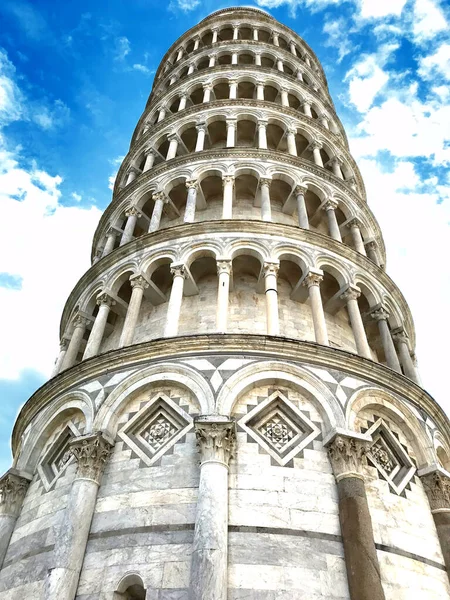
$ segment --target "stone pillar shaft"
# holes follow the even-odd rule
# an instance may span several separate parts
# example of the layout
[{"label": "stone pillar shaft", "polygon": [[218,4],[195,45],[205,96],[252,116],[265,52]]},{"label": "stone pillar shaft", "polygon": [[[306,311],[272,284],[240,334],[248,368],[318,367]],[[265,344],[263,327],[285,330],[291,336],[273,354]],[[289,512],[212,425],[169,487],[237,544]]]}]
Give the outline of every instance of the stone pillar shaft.
[{"label": "stone pillar shaft", "polygon": [[148,232],[151,233],[156,231],[159,229],[163,210],[165,199],[163,192],[158,192],[153,195],[154,202],[154,206],[149,226]]},{"label": "stone pillar shaft", "polygon": [[287,136],[287,145],[289,154],[294,155],[292,156],[297,156],[297,150],[295,137],[296,133],[295,129],[294,131],[288,131]]},{"label": "stone pillar shaft", "polygon": [[329,232],[330,237],[331,237],[337,241],[341,242],[342,240],[336,216],[335,210],[337,207],[337,202],[328,201],[324,206],[327,216]]},{"label": "stone pillar shaft", "polygon": [[144,162],[143,172],[150,170],[153,166],[155,158],[155,154],[152,150],[148,150],[146,155],[145,164]]},{"label": "stone pillar shaft", "polygon": [[304,283],[308,288],[314,327],[315,339],[318,344],[329,345],[326,323],[320,289],[320,284],[323,280],[323,273],[320,271],[313,271],[311,270],[305,278]]},{"label": "stone pillar shaft", "polygon": [[176,336],[178,332],[179,320],[181,309],[185,276],[185,270],[183,265],[173,265],[171,268],[171,272],[173,276],[172,286],[168,305],[165,330],[164,335],[165,337]]},{"label": "stone pillar shaft", "polygon": [[134,335],[139,316],[144,291],[148,286],[147,281],[141,276],[134,276],[130,281],[132,288],[132,292],[127,311],[119,343],[119,347],[123,347],[131,344],[133,340]]},{"label": "stone pillar shaft", "polygon": [[234,148],[235,144],[236,122],[232,120],[233,121],[227,121],[227,138],[226,145],[228,148],[233,146]]},{"label": "stone pillar shaft", "polygon": [[409,348],[408,339],[406,332],[400,331],[393,336],[397,343],[399,354],[401,364],[403,368],[404,374],[413,381],[419,383],[417,380],[416,372]]},{"label": "stone pillar shaft", "polygon": [[223,206],[222,219],[231,219],[232,217],[233,204],[234,182],[234,176],[224,176],[223,181]]},{"label": "stone pillar shaft", "polygon": [[357,351],[359,355],[369,359],[372,359],[371,351],[368,343],[366,334],[359,307],[357,300],[361,293],[358,287],[350,287],[343,293],[342,297],[347,303],[347,308]]},{"label": "stone pillar shaft", "polygon": [[298,186],[295,191],[296,194],[297,204],[298,222],[300,227],[305,229],[309,229],[309,221],[306,207],[305,198],[305,189]]},{"label": "stone pillar shaft", "polygon": [[169,136],[169,146],[166,157],[166,160],[169,160],[175,158],[177,153],[178,145],[178,140],[176,136]]},{"label": "stone pillar shaft", "polygon": [[261,121],[258,124],[258,145],[260,149],[267,149],[267,136],[266,132],[267,122]]},{"label": "stone pillar shaft", "polygon": [[132,207],[126,212],[127,220],[125,226],[120,243],[120,247],[131,241],[133,238],[135,228],[138,218],[141,216],[136,207]]},{"label": "stone pillar shaft", "polygon": [[435,470],[423,475],[419,472],[421,476],[422,482],[429,501],[442,551],[447,571],[450,578],[450,478],[439,470]]},{"label": "stone pillar shaft", "polygon": [[264,221],[271,221],[271,211],[270,190],[270,186],[271,180],[265,179],[261,179],[260,182],[261,204],[261,219]]},{"label": "stone pillar shaft", "polygon": [[54,365],[53,370],[51,376],[52,377],[56,376],[60,371],[67,351],[68,343],[69,343],[67,339],[63,338],[61,341],[60,346],[60,351],[56,361]]},{"label": "stone pillar shaft", "polygon": [[372,317],[378,322],[379,331],[385,355],[387,365],[394,370],[401,373],[401,368],[389,328],[387,321],[389,314],[384,308],[380,308],[372,313]]},{"label": "stone pillar shaft", "polygon": [[360,229],[359,223],[356,219],[349,224],[349,226],[351,233],[354,246],[357,252],[361,253],[362,255],[366,256],[366,252]]},{"label": "stone pillar shaft", "polygon": [[231,273],[231,260],[217,260],[218,282],[217,312],[216,319],[216,328],[218,332],[225,333],[227,329],[228,306],[229,300],[230,275]]},{"label": "stone pillar shaft", "polygon": [[86,328],[87,324],[87,320],[80,316],[75,317],[75,326],[69,344],[68,348],[63,361],[62,370],[69,368],[75,364],[81,345]]},{"label": "stone pillar shaft", "polygon": [[83,360],[91,357],[97,355],[102,342],[110,310],[115,303],[107,294],[101,294],[97,299],[97,304],[99,305],[99,309],[89,336],[83,356]]},{"label": "stone pillar shaft", "polygon": [[114,248],[116,240],[117,233],[116,230],[112,229],[107,232],[108,233],[105,245],[103,250],[102,257],[103,257],[110,253]]},{"label": "stone pillar shaft", "polygon": [[193,181],[186,182],[187,192],[187,197],[184,218],[184,223],[190,223],[194,222],[195,218],[196,205],[197,195],[197,182]]},{"label": "stone pillar shaft", "polygon": [[264,263],[264,278],[266,302],[267,328],[267,335],[279,335],[279,325],[278,302],[277,279],[277,275],[279,267],[278,263]]},{"label": "stone pillar shaft", "polygon": [[14,469],[10,469],[0,479],[0,569],[1,569],[10,541],[16,522],[21,510],[23,501],[27,491],[32,476],[24,476],[18,471]]},{"label": "stone pillar shaft", "polygon": [[206,127],[204,126],[197,126],[197,137],[195,150],[196,152],[201,151],[204,149],[206,131]]}]

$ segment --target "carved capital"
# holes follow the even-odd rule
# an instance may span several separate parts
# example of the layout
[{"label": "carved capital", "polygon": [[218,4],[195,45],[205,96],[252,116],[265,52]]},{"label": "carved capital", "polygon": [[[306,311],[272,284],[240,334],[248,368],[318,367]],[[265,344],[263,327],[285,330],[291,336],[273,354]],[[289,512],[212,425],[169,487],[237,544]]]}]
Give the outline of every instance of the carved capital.
[{"label": "carved capital", "polygon": [[168,199],[163,191],[159,191],[152,194],[152,197],[155,202],[159,200],[162,200],[163,202],[167,202]]},{"label": "carved capital", "polygon": [[270,188],[271,182],[272,184],[272,179],[266,178],[260,178],[259,183],[261,187],[266,186]]},{"label": "carved capital", "polygon": [[145,147],[144,150],[144,155],[147,157],[151,155],[155,156],[156,154],[153,148],[151,147]]},{"label": "carved capital", "polygon": [[132,288],[138,288],[144,290],[148,288],[149,284],[145,278],[141,275],[134,275],[130,277],[130,283]]},{"label": "carved capital", "polygon": [[16,517],[19,515],[24,498],[30,482],[30,479],[22,476],[14,469],[10,469],[0,479],[0,515],[6,515]]},{"label": "carved capital", "polygon": [[421,477],[422,482],[429,501],[430,505],[432,511],[450,511],[450,478],[444,474],[438,471],[433,472]]},{"label": "carved capital", "polygon": [[74,317],[73,322],[74,328],[81,327],[79,328],[84,328],[88,325],[89,321],[86,317],[82,317],[84,316],[78,314]]},{"label": "carved capital", "polygon": [[232,175],[224,175],[222,179],[222,184],[223,186],[230,185],[230,184],[234,186],[235,181],[235,177]]},{"label": "carved capital", "polygon": [[361,225],[361,224],[358,218],[355,217],[350,221],[347,224],[347,226],[351,229],[353,228],[360,229]]},{"label": "carved capital", "polygon": [[97,296],[96,301],[97,305],[101,306],[102,305],[106,305],[110,307],[114,306],[116,303],[107,293],[103,292],[104,293],[101,293]]},{"label": "carved capital", "polygon": [[198,123],[196,126],[197,133],[198,132],[206,132],[206,124],[204,123]]},{"label": "carved capital", "polygon": [[390,314],[385,308],[381,307],[371,313],[371,317],[376,321],[378,322],[382,320],[386,320],[389,318]]},{"label": "carved capital", "polygon": [[235,422],[227,419],[210,421],[200,417],[195,423],[195,428],[197,443],[201,457],[201,464],[212,461],[222,463],[228,466],[230,459],[234,455],[236,442]]},{"label": "carved capital", "polygon": [[197,191],[198,189],[198,182],[195,180],[189,180],[185,183],[187,190],[193,189]]},{"label": "carved capital", "polygon": [[408,345],[409,336],[408,335],[405,330],[401,329],[392,334],[393,339],[398,343],[403,343],[407,345]]},{"label": "carved capital", "polygon": [[66,351],[68,347],[69,343],[69,339],[65,338],[63,338],[60,342],[60,351]]},{"label": "carved capital", "polygon": [[126,210],[125,215],[127,217],[135,217],[140,218],[141,216],[141,214],[137,208],[138,207],[132,206]]},{"label": "carved capital", "polygon": [[338,206],[338,201],[333,199],[330,199],[326,201],[322,208],[326,211],[331,210],[335,210]]},{"label": "carved capital", "polygon": [[[212,91],[213,87],[212,83],[208,82],[207,83],[203,83],[202,86],[204,91]],[[211,59],[211,56],[210,57]]]},{"label": "carved capital", "polygon": [[[311,150],[321,150],[323,146],[322,145],[320,142],[312,142],[309,147],[310,147]],[[309,105],[308,101],[303,104]]]},{"label": "carved capital", "polygon": [[298,195],[302,195],[304,196],[308,190],[307,186],[302,184],[297,184],[299,185],[296,185],[294,192],[298,197]]},{"label": "carved capital", "polygon": [[167,138],[169,142],[176,141],[178,141],[178,134],[176,132],[172,132],[167,135]]},{"label": "carved capital", "polygon": [[89,479],[94,481],[99,485],[105,464],[109,457],[113,448],[113,444],[106,438],[102,432],[97,432],[93,434],[89,434],[75,438],[70,443],[70,451],[77,461],[78,465],[76,477],[80,479]]},{"label": "carved capital", "polygon": [[279,263],[277,262],[265,262],[263,266],[264,277],[265,276],[267,276],[272,275],[277,276],[279,269]]},{"label": "carved capital", "polygon": [[174,278],[175,277],[181,277],[185,278],[186,276],[186,270],[184,265],[182,264],[172,264],[170,268],[170,271]]},{"label": "carved capital", "polygon": [[366,454],[371,441],[355,437],[349,437],[338,434],[331,441],[328,445],[328,453],[335,477],[338,481],[346,477],[358,477],[363,478],[363,468],[367,463]]},{"label": "carved capital", "polygon": [[224,273],[230,275],[232,267],[232,263],[231,259],[223,259],[221,260],[217,260],[216,262],[217,268],[217,272],[219,276]]},{"label": "carved capital", "polygon": [[341,294],[340,298],[345,301],[347,302],[350,300],[356,300],[360,297],[361,293],[361,291],[358,287],[351,285],[349,285],[347,289]]},{"label": "carved capital", "polygon": [[311,269],[305,277],[302,284],[303,285],[307,286],[309,288],[313,286],[320,286],[323,280],[323,272],[318,270],[313,272]]}]

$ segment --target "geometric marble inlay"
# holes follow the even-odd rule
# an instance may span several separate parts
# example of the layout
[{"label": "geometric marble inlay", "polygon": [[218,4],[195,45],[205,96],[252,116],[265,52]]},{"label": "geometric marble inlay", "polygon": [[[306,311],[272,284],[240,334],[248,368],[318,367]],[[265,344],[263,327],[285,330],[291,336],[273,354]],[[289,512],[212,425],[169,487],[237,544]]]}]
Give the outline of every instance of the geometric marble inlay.
[{"label": "geometric marble inlay", "polygon": [[276,391],[265,400],[259,404],[239,421],[239,425],[272,456],[279,465],[285,465],[314,439],[321,434],[320,429],[290,401],[280,392],[280,391]]},{"label": "geometric marble inlay", "polygon": [[193,419],[165,394],[159,393],[129,420],[118,434],[124,442],[130,448],[140,457],[145,464],[149,466],[155,462],[185,435],[193,426]]},{"label": "geometric marble inlay", "polygon": [[416,470],[416,468],[405,449],[399,441],[393,434],[383,419],[379,418],[370,428],[366,433],[372,437],[373,441],[371,446],[368,450],[367,457],[369,461],[377,470],[380,477],[388,482],[392,491],[399,495],[401,494],[412,478]]},{"label": "geometric marble inlay", "polygon": [[82,435],[75,424],[69,421],[62,431],[58,435],[54,441],[49,447],[38,466],[37,470],[46,491],[50,490],[68,467],[75,459],[69,449],[69,443],[72,438]]}]

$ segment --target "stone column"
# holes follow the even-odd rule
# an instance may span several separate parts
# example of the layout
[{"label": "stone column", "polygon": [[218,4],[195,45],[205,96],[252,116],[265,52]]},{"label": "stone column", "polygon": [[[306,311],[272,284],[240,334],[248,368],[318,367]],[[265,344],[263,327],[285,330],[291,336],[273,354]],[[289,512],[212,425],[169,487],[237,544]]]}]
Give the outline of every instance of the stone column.
[{"label": "stone column", "polygon": [[281,102],[282,106],[287,107],[289,107],[288,90],[285,88],[281,88]]},{"label": "stone column", "polygon": [[233,40],[238,40],[239,32],[239,27],[238,25],[234,25],[233,28]]},{"label": "stone column", "polygon": [[289,154],[296,156],[297,156],[297,150],[295,137],[297,132],[295,128],[292,128],[287,130],[287,146]]},{"label": "stone column", "polygon": [[310,269],[303,282],[308,288],[309,297],[310,301],[314,327],[315,339],[318,344],[329,345],[327,329],[320,290],[320,285],[323,280],[323,272],[318,269]]},{"label": "stone column", "polygon": [[233,202],[234,186],[235,180],[234,176],[230,175],[225,175],[222,180],[223,188],[223,204],[222,219],[232,219]]},{"label": "stone column", "polygon": [[213,44],[217,42],[218,38],[218,28],[213,28],[212,31],[212,42]]},{"label": "stone column", "polygon": [[1,569],[18,516],[19,516],[24,498],[31,480],[31,476],[25,476],[15,469],[11,468],[0,479],[0,569]]},{"label": "stone column", "polygon": [[263,267],[265,287],[266,305],[267,327],[267,335],[279,335],[279,324],[278,303],[277,280],[277,276],[279,268],[279,264],[274,262],[265,262]]},{"label": "stone column", "polygon": [[171,267],[171,274],[173,275],[173,279],[169,302],[168,305],[164,337],[176,336],[178,333],[179,320],[183,296],[184,282],[186,275],[184,264],[173,264]]},{"label": "stone column", "polygon": [[236,99],[237,97],[237,81],[235,80],[229,80],[229,99]]},{"label": "stone column", "polygon": [[164,192],[160,191],[153,194],[154,205],[148,231],[149,233],[157,231],[159,229],[163,210],[164,204],[166,203],[167,199]]},{"label": "stone column", "polygon": [[231,276],[232,261],[229,259],[222,259],[217,261],[218,285],[217,312],[216,317],[216,328],[218,332],[225,333],[227,329],[228,306],[229,300],[230,274]]},{"label": "stone column", "polygon": [[172,75],[169,81],[169,86],[173,85],[177,80],[177,76],[176,75]]},{"label": "stone column", "polygon": [[290,49],[290,52],[295,56],[297,56],[296,47],[294,41],[290,41],[289,45]]},{"label": "stone column", "polygon": [[401,373],[401,368],[388,324],[389,313],[385,308],[381,307],[371,313],[372,318],[377,321],[387,364],[390,368],[400,373]]},{"label": "stone column", "polygon": [[443,555],[448,574],[450,573],[450,479],[447,474],[438,469],[431,470],[423,470],[419,472],[425,491],[427,495],[435,524]]},{"label": "stone column", "polygon": [[260,66],[262,65],[261,58],[261,53],[259,52],[255,52],[255,64],[256,66]]},{"label": "stone column", "polygon": [[344,179],[343,176],[339,159],[335,158],[331,160],[332,171],[333,169],[333,174],[340,179]]},{"label": "stone column", "polygon": [[195,151],[196,152],[204,150],[205,137],[206,133],[206,125],[202,123],[203,124],[198,124],[196,127],[197,133],[197,137]]},{"label": "stone column", "polygon": [[103,250],[102,257],[103,257],[110,253],[114,248],[116,240],[117,233],[116,229],[110,228],[107,233],[107,237],[105,245]]},{"label": "stone column", "polygon": [[296,76],[297,76],[297,80],[301,82],[303,82],[303,75],[300,69],[298,69]]},{"label": "stone column", "polygon": [[143,169],[143,172],[150,170],[153,166],[155,159],[155,154],[153,150],[154,149],[148,148],[144,150],[145,156],[145,161]]},{"label": "stone column", "polygon": [[200,42],[200,38],[198,37],[197,36],[194,40],[194,44],[193,51],[194,51],[198,50]]},{"label": "stone column", "polygon": [[255,28],[253,28],[253,39],[254,41],[258,41],[258,30],[255,26]]},{"label": "stone column", "polygon": [[211,54],[209,58],[209,68],[213,68],[215,65],[216,56],[215,54]]},{"label": "stone column", "polygon": [[63,338],[60,343],[60,351],[54,365],[53,370],[51,376],[52,377],[56,376],[60,371],[66,354],[69,342],[70,341],[65,338]]},{"label": "stone column", "polygon": [[77,315],[74,320],[74,327],[72,335],[64,359],[61,370],[67,369],[74,365],[81,347],[82,340],[88,323],[88,320],[80,315]]},{"label": "stone column", "polygon": [[162,121],[165,117],[166,113],[166,108],[165,106],[161,106],[159,109],[158,119],[157,121],[158,123]]},{"label": "stone column", "polygon": [[277,62],[277,70],[281,72],[284,72],[284,68],[283,61],[280,59],[278,59]]},{"label": "stone column", "polygon": [[128,173],[126,182],[125,184],[126,186],[132,183],[136,178],[139,173],[139,172],[135,167],[131,167]]},{"label": "stone column", "polygon": [[189,600],[227,600],[228,538],[228,472],[229,462],[234,452],[236,436],[234,422],[225,417],[215,416],[199,417],[195,420],[195,429],[200,455],[200,478],[192,555]]},{"label": "stone column", "polygon": [[227,148],[234,147],[235,145],[236,129],[236,119],[227,119],[226,121],[227,135],[226,146]]},{"label": "stone column", "polygon": [[132,292],[127,311],[119,343],[119,348],[130,345],[132,344],[136,326],[138,319],[144,291],[149,285],[145,278],[139,275],[130,276],[130,283],[132,288]]},{"label": "stone column", "polygon": [[335,434],[327,444],[329,456],[337,484],[339,504],[339,514],[350,596],[350,600],[384,600],[385,597],[381,582],[380,569],[374,539],[371,517],[367,500],[364,482],[363,468],[366,463],[366,454],[370,441],[364,436],[349,431],[348,435]]},{"label": "stone column", "polygon": [[310,56],[306,55],[304,57],[305,62],[309,67],[311,66],[311,62],[309,57]]},{"label": "stone column", "polygon": [[279,34],[277,32],[273,32],[272,36],[273,38],[273,42],[275,46],[279,46]]},{"label": "stone column", "polygon": [[329,130],[329,121],[328,117],[324,114],[322,114],[320,118],[320,122],[323,127],[328,130]]},{"label": "stone column", "polygon": [[107,322],[107,320],[111,307],[115,305],[115,301],[106,293],[103,293],[98,296],[96,301],[99,308],[86,345],[82,360],[92,357],[98,354],[102,341]]},{"label": "stone column", "polygon": [[232,55],[231,64],[233,65],[237,65],[238,63],[238,54],[237,52],[233,52]]},{"label": "stone column", "polygon": [[211,97],[212,85],[210,84],[207,84],[203,85],[204,94],[203,97],[203,103],[207,103],[210,102]]},{"label": "stone column", "polygon": [[195,65],[193,64],[191,64],[188,69],[188,73],[186,74],[190,75],[194,72],[195,68]]},{"label": "stone column", "polygon": [[330,237],[331,237],[337,241],[342,242],[340,231],[336,216],[335,211],[339,203],[335,200],[329,200],[324,204],[323,208],[326,212],[327,216],[329,232]]},{"label": "stone column", "polygon": [[397,343],[401,365],[402,365],[404,374],[414,382],[418,383],[414,366],[413,361],[411,357],[408,340],[409,339],[407,334],[404,330],[400,330],[393,334],[393,338]]},{"label": "stone column", "polygon": [[187,192],[187,197],[185,210],[183,222],[185,223],[192,223],[195,219],[196,203],[198,186],[197,181],[191,180],[186,182]]},{"label": "stone column", "polygon": [[370,260],[371,260],[378,266],[380,266],[377,250],[376,251],[377,246],[375,242],[371,241],[366,244],[367,250],[367,254]]},{"label": "stone column", "polygon": [[179,48],[178,53],[176,58],[176,62],[178,62],[183,56],[184,50],[181,46],[181,48]]},{"label": "stone column", "polygon": [[264,82],[262,81],[257,81],[257,100],[261,100],[264,101]]},{"label": "stone column", "polygon": [[78,583],[96,502],[98,489],[105,464],[111,453],[113,442],[102,431],[74,438],[70,444],[70,448],[78,463],[77,473],[73,481],[59,534],[55,538],[55,544],[52,567],[48,571],[45,587],[44,596],[46,600],[74,600],[77,591]]},{"label": "stone column", "polygon": [[167,150],[166,160],[169,160],[175,158],[176,156],[177,151],[178,147],[178,137],[176,133],[173,133],[168,135],[169,145],[168,152]]},{"label": "stone column", "polygon": [[133,239],[134,230],[138,219],[141,217],[141,213],[139,211],[135,206],[131,206],[126,212],[125,215],[127,219],[125,226],[120,243],[120,246],[122,246],[129,242]]},{"label": "stone column", "polygon": [[303,111],[305,115],[311,118],[312,118],[311,106],[310,105],[306,100],[303,104]]},{"label": "stone column", "polygon": [[361,316],[357,300],[361,294],[360,289],[355,286],[349,286],[340,297],[346,301],[350,321],[357,351],[359,355],[369,359],[372,359],[371,351],[368,342],[363,322]]},{"label": "stone column", "polygon": [[261,219],[264,221],[271,221],[271,210],[270,193],[270,189],[271,179],[261,178],[259,184],[260,182],[261,202]]},{"label": "stone column", "polygon": [[315,164],[321,167],[324,167],[320,151],[322,147],[322,145],[318,143],[312,143],[311,147],[313,154],[313,159]]},{"label": "stone column", "polygon": [[297,202],[298,222],[300,227],[305,229],[309,229],[309,221],[306,207],[305,198],[305,194],[307,190],[306,186],[296,185],[294,192],[296,196]]},{"label": "stone column", "polygon": [[353,241],[356,251],[362,254],[362,255],[366,256],[366,252],[360,229],[360,224],[359,220],[355,218],[347,224],[350,229]]},{"label": "stone column", "polygon": [[187,95],[184,91],[180,97],[180,100],[177,113],[185,109],[186,107],[187,99]]},{"label": "stone column", "polygon": [[267,149],[267,134],[266,130],[268,122],[264,120],[259,120],[258,123],[258,145],[260,149]]}]

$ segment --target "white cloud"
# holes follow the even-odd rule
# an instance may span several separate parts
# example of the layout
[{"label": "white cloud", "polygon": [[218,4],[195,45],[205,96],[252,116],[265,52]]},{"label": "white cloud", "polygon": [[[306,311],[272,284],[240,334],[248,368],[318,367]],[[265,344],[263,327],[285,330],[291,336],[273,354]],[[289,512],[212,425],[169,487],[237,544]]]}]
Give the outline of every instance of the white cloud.
[{"label": "white cloud", "polygon": [[126,56],[130,53],[131,49],[130,42],[127,37],[123,36],[115,39],[113,52],[114,56],[114,60],[121,61],[125,60]]},{"label": "white cloud", "polygon": [[435,53],[430,55],[421,57],[419,60],[419,75],[425,79],[433,79],[437,76],[442,76],[445,80],[450,80],[450,43],[442,43]]},{"label": "white cloud", "polygon": [[326,42],[326,46],[338,48],[338,62],[341,62],[346,55],[355,50],[355,46],[351,42],[348,30],[348,24],[342,16],[341,18],[329,19],[324,24],[323,31],[328,37]]},{"label": "white cloud", "polygon": [[113,172],[109,178],[108,181],[108,186],[110,190],[113,190],[118,171],[121,164],[123,162],[124,156],[119,156],[114,159],[110,160],[110,163],[115,167]]},{"label": "white cloud", "polygon": [[79,194],[75,192],[72,192],[71,197],[77,202],[81,202],[82,198],[83,197]]},{"label": "white cloud", "polygon": [[137,63],[135,65],[134,63],[132,67],[135,71],[136,70],[148,75],[154,73],[154,71],[149,69],[147,66]]},{"label": "white cloud", "polygon": [[180,11],[184,12],[188,12],[193,10],[201,4],[201,0],[171,0],[168,8],[174,12]]},{"label": "white cloud", "polygon": [[360,6],[360,16],[365,19],[376,18],[381,18],[392,15],[400,16],[407,0],[359,0]]},{"label": "white cloud", "polygon": [[432,0],[415,0],[413,12],[413,34],[416,42],[421,43],[434,37],[439,32],[448,29],[448,24],[439,3]]}]

